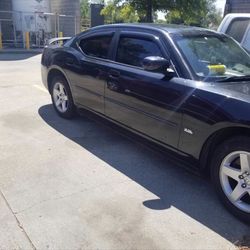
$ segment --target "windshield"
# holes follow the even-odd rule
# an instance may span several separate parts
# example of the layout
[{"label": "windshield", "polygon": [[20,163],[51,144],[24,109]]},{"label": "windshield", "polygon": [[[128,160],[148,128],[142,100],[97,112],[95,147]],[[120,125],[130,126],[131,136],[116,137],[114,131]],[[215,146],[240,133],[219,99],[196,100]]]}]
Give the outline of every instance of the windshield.
[{"label": "windshield", "polygon": [[221,35],[213,34],[215,35],[202,35],[192,35],[188,36],[178,35],[174,35],[173,38],[188,63],[193,70],[196,75],[201,79],[205,80],[211,78],[222,79],[226,77],[242,77],[250,75],[250,56],[232,39],[228,37]]}]

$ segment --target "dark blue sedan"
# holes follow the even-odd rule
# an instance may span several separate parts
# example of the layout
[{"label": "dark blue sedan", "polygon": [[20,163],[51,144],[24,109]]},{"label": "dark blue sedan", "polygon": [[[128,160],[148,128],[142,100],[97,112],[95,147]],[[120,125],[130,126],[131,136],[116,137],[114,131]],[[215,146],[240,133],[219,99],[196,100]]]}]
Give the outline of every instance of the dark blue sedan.
[{"label": "dark blue sedan", "polygon": [[222,202],[231,212],[246,223],[250,223],[250,56],[240,45],[226,35],[200,28],[172,26],[163,26],[144,24],[120,24],[102,26],[93,28],[70,39],[62,46],[48,46],[44,51],[42,58],[42,78],[51,95],[54,108],[61,117],[72,118],[79,109],[87,109],[120,125],[164,147],[179,159],[184,161],[190,168],[196,168],[206,175],[211,176],[213,184]]}]

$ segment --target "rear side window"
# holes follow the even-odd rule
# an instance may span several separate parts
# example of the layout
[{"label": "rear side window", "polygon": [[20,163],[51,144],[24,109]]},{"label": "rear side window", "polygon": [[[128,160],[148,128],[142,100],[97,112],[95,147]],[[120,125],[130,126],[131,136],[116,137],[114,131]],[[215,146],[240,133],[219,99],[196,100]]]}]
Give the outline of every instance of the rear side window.
[{"label": "rear side window", "polygon": [[142,63],[144,58],[150,56],[158,56],[162,57],[162,53],[161,53],[160,49],[156,43],[150,40],[145,39],[141,38],[121,37],[119,43],[117,51],[116,60],[118,62],[129,65],[140,67],[142,67]]},{"label": "rear side window", "polygon": [[242,43],[241,42],[243,38],[247,28],[250,23],[250,19],[248,18],[239,18],[241,19],[236,19],[232,21],[232,22],[229,26],[226,32],[226,34],[227,34],[232,37],[240,43]]},{"label": "rear side window", "polygon": [[103,36],[99,36],[83,39],[80,41],[79,45],[81,49],[86,55],[100,58],[107,59],[111,42],[113,36],[111,35],[101,35]]}]

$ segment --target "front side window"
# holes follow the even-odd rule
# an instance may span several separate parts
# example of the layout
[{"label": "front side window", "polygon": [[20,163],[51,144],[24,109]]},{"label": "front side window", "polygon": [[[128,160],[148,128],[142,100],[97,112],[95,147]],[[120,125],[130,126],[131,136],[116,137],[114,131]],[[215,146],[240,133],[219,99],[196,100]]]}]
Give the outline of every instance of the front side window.
[{"label": "front side window", "polygon": [[234,76],[238,77],[250,75],[250,56],[231,38],[220,35],[205,35],[199,34],[197,35],[173,35],[173,38],[184,57],[197,76],[201,78],[212,77],[219,77],[217,78]]},{"label": "front side window", "polygon": [[163,57],[161,52],[160,49],[156,43],[150,40],[139,38],[125,37],[121,37],[119,43],[117,51],[116,61],[125,64],[139,67],[143,67],[142,66],[143,59],[149,56],[158,56]]},{"label": "front side window", "polygon": [[112,38],[112,36],[110,35],[101,35],[103,36],[99,36],[83,39],[80,41],[79,46],[81,49],[86,55],[101,58],[106,59],[108,58],[108,54]]}]

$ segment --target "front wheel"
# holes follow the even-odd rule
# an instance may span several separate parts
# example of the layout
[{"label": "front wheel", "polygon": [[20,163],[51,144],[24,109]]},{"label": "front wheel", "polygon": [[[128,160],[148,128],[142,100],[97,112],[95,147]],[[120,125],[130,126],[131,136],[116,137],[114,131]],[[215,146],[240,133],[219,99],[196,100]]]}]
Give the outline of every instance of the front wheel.
[{"label": "front wheel", "polygon": [[71,92],[68,84],[64,77],[60,76],[56,76],[52,81],[51,90],[51,94],[53,105],[56,111],[61,117],[69,119],[74,117],[76,113],[76,109],[73,100]]},{"label": "front wheel", "polygon": [[214,157],[212,162],[211,171],[212,180],[218,195],[223,203],[229,211],[244,222],[248,224],[250,223],[250,137],[243,137],[239,136],[226,141],[217,148],[214,154]]}]

